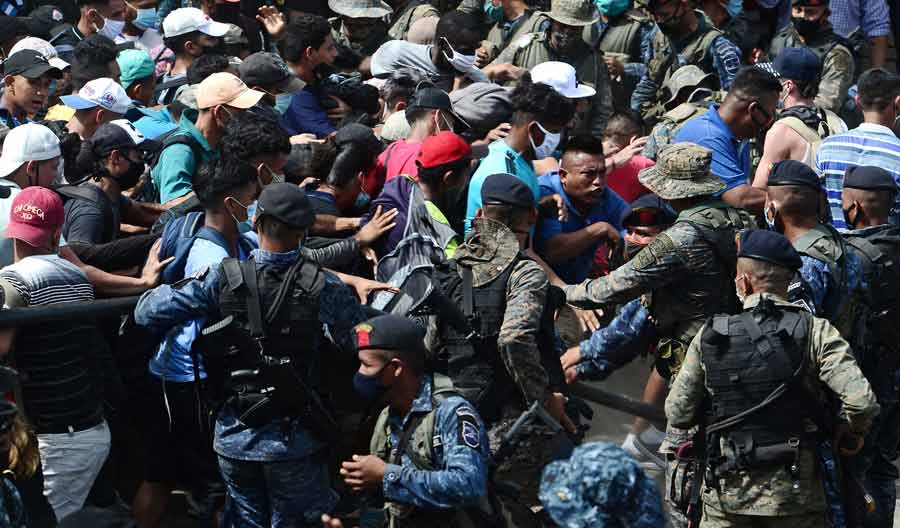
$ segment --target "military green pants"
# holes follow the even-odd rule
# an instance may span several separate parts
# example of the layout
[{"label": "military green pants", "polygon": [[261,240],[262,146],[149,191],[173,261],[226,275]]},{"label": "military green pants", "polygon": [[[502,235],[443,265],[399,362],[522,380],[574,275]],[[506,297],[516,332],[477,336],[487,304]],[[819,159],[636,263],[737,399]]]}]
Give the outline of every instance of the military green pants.
[{"label": "military green pants", "polygon": [[822,528],[826,526],[825,512],[807,513],[809,514],[776,517],[770,516],[742,515],[726,513],[704,504],[703,515],[699,528]]}]

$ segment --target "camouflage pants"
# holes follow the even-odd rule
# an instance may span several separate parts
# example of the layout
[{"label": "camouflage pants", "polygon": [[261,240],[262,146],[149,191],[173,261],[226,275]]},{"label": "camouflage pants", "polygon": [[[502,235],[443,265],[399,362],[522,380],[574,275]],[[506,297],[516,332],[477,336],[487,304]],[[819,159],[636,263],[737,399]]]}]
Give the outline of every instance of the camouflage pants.
[{"label": "camouflage pants", "polygon": [[900,405],[893,401],[882,405],[881,412],[877,418],[858,460],[858,470],[862,472],[867,490],[875,497],[877,512],[864,516],[866,528],[874,528],[892,525],[896,498],[896,482],[898,478],[898,472],[894,462],[897,458],[900,441]]},{"label": "camouflage pants", "polygon": [[779,517],[730,514],[708,506],[704,505],[700,528],[822,528],[826,525],[825,512],[820,512]]}]

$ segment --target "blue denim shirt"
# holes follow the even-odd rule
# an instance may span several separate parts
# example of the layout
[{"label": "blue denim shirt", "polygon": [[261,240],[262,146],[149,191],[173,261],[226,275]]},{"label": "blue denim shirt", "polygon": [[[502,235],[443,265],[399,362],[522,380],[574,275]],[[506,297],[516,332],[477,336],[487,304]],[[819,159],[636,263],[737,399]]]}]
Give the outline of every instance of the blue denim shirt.
[{"label": "blue denim shirt", "polygon": [[[581,379],[602,380],[607,378],[611,373],[620,368],[635,358],[640,353],[640,349],[636,346],[636,340],[649,322],[649,311],[638,299],[634,299],[623,306],[621,310],[607,326],[592,333],[589,339],[583,341],[579,344],[582,360],[575,369]],[[621,353],[616,353],[613,359],[613,351],[629,350],[629,357],[624,362]]]},{"label": "blue denim shirt", "polygon": [[[205,324],[208,312],[199,308],[203,306],[195,285],[196,281],[191,281],[182,288],[166,284],[143,293],[135,309],[135,320],[137,324],[166,334],[157,352],[149,363],[149,369],[152,374],[169,382],[181,383],[194,381],[193,363],[190,354],[192,344]],[[185,265],[185,277],[217,275],[220,262],[231,255],[223,248],[205,239],[197,239],[192,246]],[[237,257],[245,261],[250,256],[242,252]],[[206,376],[201,363],[199,369],[201,380]],[[255,238],[244,235],[256,246]]]},{"label": "blue denim shirt", "polygon": [[[440,403],[435,415],[434,428],[433,471],[419,469],[406,452],[401,459],[402,465],[386,464],[383,481],[383,495],[386,500],[407,505],[430,508],[456,508],[474,506],[486,492],[487,474],[490,447],[486,430],[480,417],[469,402],[458,396],[449,396]],[[390,413],[388,420],[390,427],[390,441],[392,446],[399,446],[400,434],[415,414],[430,412],[433,408],[431,375],[424,375],[418,394],[411,405],[410,411],[405,417]],[[465,427],[471,427],[470,422],[461,420],[460,415],[473,417],[478,426],[477,439],[474,431],[467,431]]]}]

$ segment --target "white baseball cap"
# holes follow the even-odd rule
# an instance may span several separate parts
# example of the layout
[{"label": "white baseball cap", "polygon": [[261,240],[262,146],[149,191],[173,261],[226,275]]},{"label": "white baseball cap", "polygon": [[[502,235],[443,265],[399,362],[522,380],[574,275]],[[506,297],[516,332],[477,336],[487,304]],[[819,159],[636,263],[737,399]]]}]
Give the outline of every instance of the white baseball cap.
[{"label": "white baseball cap", "polygon": [[163,22],[163,33],[165,38],[168,38],[193,32],[198,31],[212,37],[223,37],[229,30],[229,25],[212,20],[209,16],[203,13],[199,8],[187,7],[173,10],[166,17]]},{"label": "white baseball cap", "polygon": [[59,140],[55,134],[46,126],[34,123],[27,123],[12,129],[7,135],[3,143],[2,154],[0,154],[0,177],[9,176],[25,163],[29,161],[42,161],[61,156]]},{"label": "white baseball cap", "polygon": [[596,93],[596,89],[584,84],[578,83],[576,79],[576,72],[573,66],[567,63],[555,61],[547,61],[539,64],[533,67],[530,72],[533,83],[542,83],[550,86],[561,95],[567,98],[576,99],[594,96]]},{"label": "white baseball cap", "polygon": [[9,55],[11,55],[22,50],[32,50],[38,52],[48,61],[50,65],[62,71],[71,65],[58,57],[58,53],[54,46],[49,42],[43,39],[36,37],[26,37],[15,44],[11,49]]},{"label": "white baseball cap", "polygon": [[79,91],[77,95],[67,95],[60,98],[65,105],[76,110],[88,109],[99,106],[113,113],[124,115],[132,105],[133,102],[120,85],[110,78],[99,78],[88,82]]}]

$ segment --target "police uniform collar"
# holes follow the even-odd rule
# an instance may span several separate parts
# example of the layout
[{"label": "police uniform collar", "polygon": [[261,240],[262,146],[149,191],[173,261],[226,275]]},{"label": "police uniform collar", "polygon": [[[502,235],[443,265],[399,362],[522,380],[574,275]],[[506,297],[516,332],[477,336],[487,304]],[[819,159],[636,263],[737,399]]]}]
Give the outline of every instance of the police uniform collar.
[{"label": "police uniform collar", "polygon": [[497,221],[482,217],[472,219],[471,224],[472,229],[464,244],[457,249],[454,258],[458,263],[473,268],[473,286],[479,287],[491,282],[505,271],[517,258],[521,250],[518,239],[514,233],[505,225]]},{"label": "police uniform collar", "polygon": [[413,401],[410,407],[410,415],[413,413],[430,412],[433,408],[432,394],[433,390],[432,385],[432,376],[429,374],[425,374],[422,380],[416,397]]},{"label": "police uniform collar", "polygon": [[273,252],[261,249],[254,249],[251,254],[255,261],[261,264],[289,265],[297,262],[300,255],[300,248],[286,252]]}]

